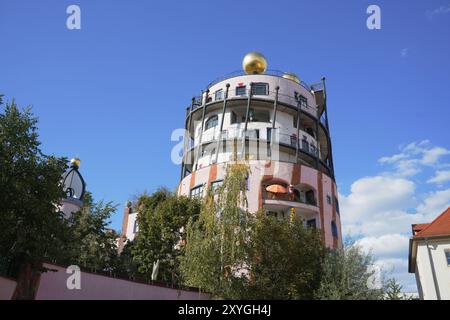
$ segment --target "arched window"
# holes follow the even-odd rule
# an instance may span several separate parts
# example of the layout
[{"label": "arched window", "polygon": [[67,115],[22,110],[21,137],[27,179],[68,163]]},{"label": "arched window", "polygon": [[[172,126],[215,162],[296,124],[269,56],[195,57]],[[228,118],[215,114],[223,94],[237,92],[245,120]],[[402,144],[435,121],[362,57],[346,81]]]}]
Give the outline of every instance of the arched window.
[{"label": "arched window", "polygon": [[332,221],[331,224],[332,233],[333,237],[338,238],[338,231],[337,226],[335,221]]},{"label": "arched window", "polygon": [[215,115],[213,116],[212,116],[206,121],[205,130],[207,130],[214,127],[218,125],[218,117],[219,116]]}]

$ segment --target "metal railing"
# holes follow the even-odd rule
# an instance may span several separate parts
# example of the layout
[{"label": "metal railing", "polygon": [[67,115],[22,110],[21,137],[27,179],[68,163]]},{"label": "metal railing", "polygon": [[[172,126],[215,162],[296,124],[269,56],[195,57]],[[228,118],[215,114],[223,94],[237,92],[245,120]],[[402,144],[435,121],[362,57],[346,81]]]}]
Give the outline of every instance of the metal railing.
[{"label": "metal railing", "polygon": [[[228,79],[240,76],[244,76],[248,75],[245,71],[241,70],[240,70],[232,72],[217,78],[208,84],[206,88],[207,89],[211,88],[214,85],[227,79]],[[268,70],[263,74],[260,75],[267,75],[281,77],[287,73],[279,70],[274,70],[270,69],[272,70]],[[311,87],[303,81],[300,81],[300,85],[310,92],[311,88]]]},{"label": "metal railing", "polygon": [[[218,126],[217,126],[204,132],[202,136],[202,143],[208,143],[222,139],[230,140],[233,139],[241,140],[245,137],[249,139],[270,142],[290,146],[296,149],[298,143],[298,150],[307,153],[314,157],[320,157],[320,151],[317,147],[317,142],[313,144],[307,140],[298,138],[295,134],[283,132],[276,128],[274,130],[270,127],[263,127],[259,129],[249,129],[245,132],[245,128],[236,127],[225,129],[221,133]],[[301,135],[309,135],[305,132],[301,131]],[[195,146],[191,144],[189,147],[192,149]],[[197,136],[195,141],[199,141],[199,136]],[[194,145],[198,147],[198,144]]]},{"label": "metal railing", "polygon": [[277,193],[273,193],[266,191],[263,187],[263,190],[262,195],[264,200],[288,201],[310,205],[313,206],[318,206],[314,198],[314,200],[310,199],[306,199],[306,197],[293,193],[291,194],[287,193],[283,194]]},{"label": "metal railing", "polygon": [[[299,97],[289,95],[278,92],[278,102],[291,105],[295,107],[299,107]],[[275,90],[267,90],[265,94],[252,94],[252,98],[257,99],[266,99],[270,101],[275,100],[276,92]],[[240,98],[247,98],[249,93],[250,93],[250,89],[246,87],[245,94],[236,94],[236,90],[229,90],[228,97],[229,100]],[[300,109],[301,109],[317,117],[318,112],[318,108],[316,106],[306,105],[300,105]],[[205,96],[198,96],[200,97],[195,97],[195,101],[192,107],[192,111],[202,107],[204,102]],[[217,99],[215,99],[214,93],[210,93],[206,101],[206,104],[214,102],[224,101],[224,96],[222,95]],[[190,109],[192,105],[190,105],[185,108]]]}]

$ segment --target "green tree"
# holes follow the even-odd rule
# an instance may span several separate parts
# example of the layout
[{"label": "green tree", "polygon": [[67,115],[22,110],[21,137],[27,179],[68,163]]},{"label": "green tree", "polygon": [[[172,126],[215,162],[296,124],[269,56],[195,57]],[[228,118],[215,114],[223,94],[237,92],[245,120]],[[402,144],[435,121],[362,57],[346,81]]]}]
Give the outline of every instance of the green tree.
[{"label": "green tree", "polygon": [[116,212],[117,207],[110,202],[106,203],[102,201],[95,203],[90,192],[86,192],[83,201],[83,206],[81,210],[75,213],[73,223],[71,226],[71,237],[70,245],[72,250],[69,264],[75,264],[83,267],[101,271],[114,271],[118,262],[118,258],[116,241],[119,236],[115,231],[108,228],[112,214]]},{"label": "green tree", "polygon": [[320,233],[313,229],[308,229],[304,227],[302,219],[298,217],[291,220],[279,220],[261,211],[254,223],[249,256],[252,263],[250,270],[250,281],[246,298],[257,299],[314,299],[314,293],[320,285],[321,265],[325,251]]},{"label": "green tree", "polygon": [[384,299],[387,300],[412,300],[412,297],[407,296],[402,293],[402,291],[403,287],[397,282],[395,278],[391,278],[387,280],[385,287],[385,295]]},{"label": "green tree", "polygon": [[226,174],[222,185],[216,190],[218,195],[214,194],[213,190],[209,190],[204,202],[199,216],[190,220],[187,229],[187,241],[184,255],[181,259],[181,270],[186,284],[197,287],[212,293],[215,298],[241,298],[247,281],[246,273],[248,258],[248,247],[250,239],[251,217],[247,209],[245,181],[249,173],[248,165],[242,164],[235,164],[227,167]]},{"label": "green tree", "polygon": [[157,280],[167,283],[176,284],[180,284],[179,273],[179,261],[178,257],[183,254],[183,248],[182,244],[185,239],[185,228],[188,222],[189,218],[198,215],[200,211],[200,202],[196,200],[192,200],[186,197],[179,197],[165,189],[160,189],[150,196],[146,195],[141,196],[136,203],[139,211],[138,220],[139,231],[131,249],[133,259],[137,265],[139,273],[148,279]]},{"label": "green tree", "polygon": [[34,297],[40,273],[42,272],[42,259],[47,258],[62,258],[67,254],[65,249],[69,233],[68,223],[57,213],[56,206],[64,195],[61,183],[61,175],[67,167],[67,159],[46,155],[41,150],[36,126],[38,121],[31,112],[30,108],[20,111],[14,100],[10,103],[6,103],[5,109],[0,115],[0,231],[0,255],[6,257],[17,264],[18,272],[18,283],[14,297],[18,299],[30,299]]},{"label": "green tree", "polygon": [[381,278],[379,286],[370,286],[379,275],[374,267],[374,259],[371,253],[364,253],[360,247],[354,243],[347,243],[343,249],[338,249],[334,250],[328,249],[322,266],[321,283],[315,295],[316,299],[335,300],[376,300],[383,299],[384,292]]}]

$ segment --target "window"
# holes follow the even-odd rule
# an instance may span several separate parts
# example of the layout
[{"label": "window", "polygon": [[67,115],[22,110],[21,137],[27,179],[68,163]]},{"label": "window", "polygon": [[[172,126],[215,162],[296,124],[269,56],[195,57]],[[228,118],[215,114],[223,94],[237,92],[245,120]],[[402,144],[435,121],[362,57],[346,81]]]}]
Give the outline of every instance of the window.
[{"label": "window", "polygon": [[231,114],[231,124],[237,123],[237,115],[236,113],[232,111]]},{"label": "window", "polygon": [[447,262],[447,265],[450,266],[450,251],[446,251],[445,254]]},{"label": "window", "polygon": [[336,208],[336,212],[339,214],[340,214],[339,203],[337,197],[334,197],[335,204]]},{"label": "window", "polygon": [[134,223],[133,229],[133,233],[137,233],[138,231],[138,229],[137,218]]},{"label": "window", "polygon": [[244,86],[238,86],[240,87],[236,87],[236,96],[246,95],[246,87]]},{"label": "window", "polygon": [[336,221],[332,221],[331,224],[332,233],[333,237],[337,238],[338,236],[338,231],[337,226],[335,222]]},{"label": "window", "polygon": [[249,122],[270,122],[270,115],[269,111],[263,110],[259,110],[255,111],[255,110],[251,108],[249,111]]},{"label": "window", "polygon": [[297,117],[295,114],[293,117],[293,127],[296,128],[297,128],[297,124],[298,120],[297,122]]},{"label": "window", "polygon": [[309,190],[305,192],[305,197],[306,203],[312,205],[316,205],[316,203],[314,195],[314,191],[313,190]]},{"label": "window", "polygon": [[211,190],[212,190],[214,194],[216,194],[219,187],[220,188],[222,186],[223,182],[223,180],[216,180],[218,181],[213,181],[211,184]]},{"label": "window", "polygon": [[223,99],[222,98],[223,91],[221,88],[219,91],[218,89],[215,93],[215,101]]},{"label": "window", "polygon": [[310,127],[308,127],[305,129],[307,133],[311,136],[315,138],[315,134],[313,129]]},{"label": "window", "polygon": [[293,134],[290,136],[290,140],[291,146],[296,146],[296,145],[298,141],[297,136],[294,134]]},{"label": "window", "polygon": [[308,106],[307,100],[304,96],[300,95],[298,98],[299,103],[301,108],[307,108]]},{"label": "window", "polygon": [[268,95],[268,84],[266,83],[254,83],[252,86],[252,95]]},{"label": "window", "polygon": [[201,198],[203,195],[203,185],[199,185],[199,186],[192,188],[190,192],[190,197],[193,198]]},{"label": "window", "polygon": [[314,145],[310,145],[310,150],[311,154],[316,155],[316,147]]},{"label": "window", "polygon": [[317,229],[316,228],[316,219],[309,219],[311,220],[307,220],[307,228]]},{"label": "window", "polygon": [[331,205],[332,201],[331,203],[331,197],[328,193],[326,196],[327,203]]},{"label": "window", "polygon": [[206,127],[205,130],[207,130],[214,127],[218,125],[218,116],[216,115],[212,116],[207,120],[205,127]]},{"label": "window", "polygon": [[267,141],[271,141],[272,133],[272,128],[267,128]]},{"label": "window", "polygon": [[308,144],[307,140],[303,139],[302,142],[302,149],[305,151],[309,152],[309,142]]}]

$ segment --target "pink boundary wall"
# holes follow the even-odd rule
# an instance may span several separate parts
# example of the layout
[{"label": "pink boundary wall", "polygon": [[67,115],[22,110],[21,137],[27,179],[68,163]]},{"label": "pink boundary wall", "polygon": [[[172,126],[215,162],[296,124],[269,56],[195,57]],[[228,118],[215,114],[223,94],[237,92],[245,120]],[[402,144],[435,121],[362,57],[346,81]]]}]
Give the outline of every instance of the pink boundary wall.
[{"label": "pink boundary wall", "polygon": [[[210,294],[185,290],[169,288],[156,285],[152,285],[85,272],[81,272],[81,290],[68,290],[66,283],[71,274],[66,273],[66,268],[59,266],[45,263],[43,266],[49,269],[56,270],[56,272],[50,271],[42,274],[40,280],[38,291],[36,295],[36,300],[206,300],[210,298]],[[16,285],[16,281],[6,278],[0,277],[0,300],[9,300],[14,292]]]},{"label": "pink boundary wall", "polygon": [[57,272],[47,272],[42,274],[38,291],[36,296],[36,300],[78,300],[82,299],[93,300],[187,300],[204,300],[209,299],[209,294],[201,293],[194,291],[175,289],[159,286],[140,283],[127,280],[114,278],[81,271],[81,290],[68,290],[66,283],[68,278],[71,274],[66,273],[66,268],[49,264],[43,264],[47,268],[57,270]]},{"label": "pink boundary wall", "polygon": [[10,300],[15,290],[16,286],[16,281],[13,280],[8,278],[0,277],[0,300]]}]

